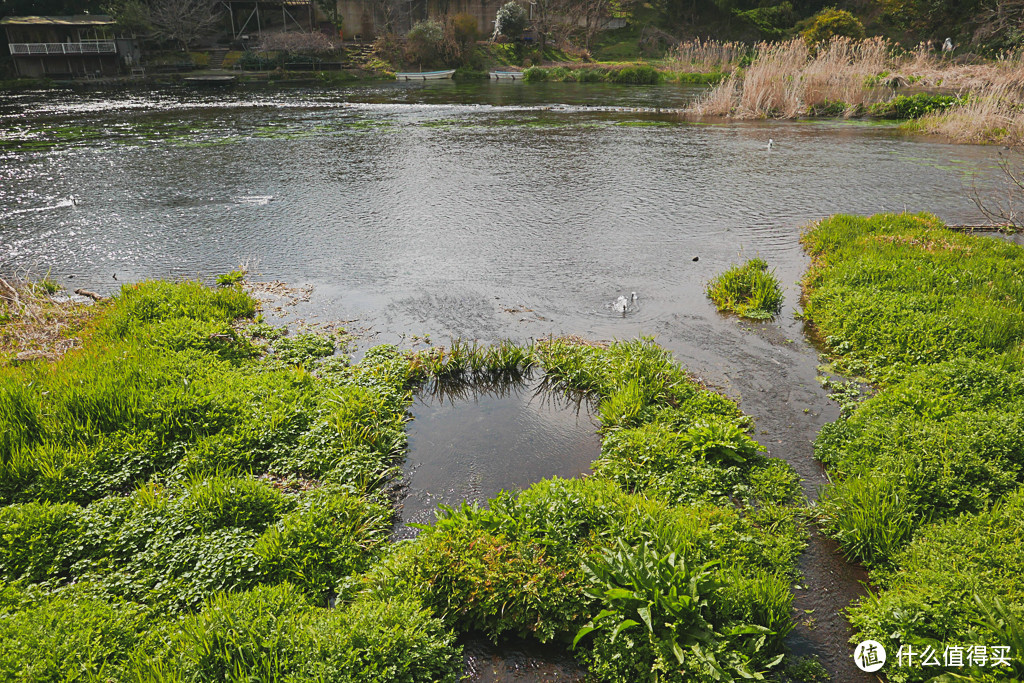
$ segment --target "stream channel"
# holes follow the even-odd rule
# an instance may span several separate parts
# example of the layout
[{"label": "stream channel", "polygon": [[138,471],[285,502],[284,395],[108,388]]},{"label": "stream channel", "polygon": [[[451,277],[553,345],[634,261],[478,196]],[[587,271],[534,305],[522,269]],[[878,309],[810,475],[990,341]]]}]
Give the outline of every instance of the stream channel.
[{"label": "stream channel", "polygon": [[[701,91],[669,85],[448,83],[358,85],[345,88],[238,89],[211,94],[184,89],[57,91],[0,96],[0,275],[46,271],[62,285],[110,294],[123,283],[149,278],[211,277],[246,263],[255,278],[308,288],[301,300],[267,308],[268,317],[343,325],[357,335],[360,348],[387,342],[408,348],[413,334],[444,344],[451,336],[487,343],[571,334],[602,341],[651,335],[691,372],[733,398],[755,419],[757,440],[796,469],[812,502],[826,478],[810,447],[819,427],[837,418],[838,409],[818,382],[820,359],[797,318],[800,279],[809,262],[799,242],[802,225],[836,212],[929,211],[954,224],[981,222],[967,190],[1000,188],[997,150],[904,136],[894,124],[836,121],[686,123],[673,113]],[[420,394],[413,409],[404,521],[429,521],[434,504],[484,499],[502,488],[522,488],[543,477],[584,473],[600,448],[587,406],[560,404],[530,383],[520,387]],[[863,592],[864,571],[843,561],[829,541],[812,534],[797,595],[794,652],[817,654],[838,682],[872,680],[853,667],[843,607]],[[756,255],[769,262],[786,289],[785,311],[775,322],[752,324],[718,314],[703,293],[706,281],[729,266]],[[580,673],[569,662],[525,645],[498,651],[470,643],[466,665],[474,680],[577,680]],[[611,309],[615,297],[636,291],[640,301],[624,316]]]}]

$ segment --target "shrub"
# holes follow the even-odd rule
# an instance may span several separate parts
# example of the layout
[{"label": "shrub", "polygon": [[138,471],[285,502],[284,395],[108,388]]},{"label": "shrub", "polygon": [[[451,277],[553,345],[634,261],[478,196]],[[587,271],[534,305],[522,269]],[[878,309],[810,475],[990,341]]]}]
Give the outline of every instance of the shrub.
[{"label": "shrub", "polygon": [[731,311],[742,317],[757,319],[773,319],[780,311],[784,299],[779,281],[774,275],[774,271],[769,271],[767,263],[760,259],[755,258],[748,261],[743,266],[734,266],[711,281],[707,287],[707,293],[720,311]]},{"label": "shrub", "polygon": [[917,93],[913,95],[900,95],[886,102],[875,104],[870,107],[869,112],[872,116],[883,118],[902,119],[914,119],[929,114],[943,111],[951,107],[966,104],[966,97],[951,95],[935,95],[924,93]]},{"label": "shrub", "polygon": [[495,33],[504,36],[509,40],[518,41],[522,36],[528,24],[528,15],[526,9],[521,5],[513,0],[502,5],[496,12],[495,25]]},{"label": "shrub", "polygon": [[662,78],[661,73],[656,69],[648,65],[638,65],[634,66],[630,66],[611,72],[609,79],[611,82],[623,84],[646,85],[658,84]]},{"label": "shrub", "polygon": [[460,13],[451,18],[451,29],[454,41],[460,48],[464,52],[478,39],[479,35],[476,18],[473,15],[465,13]]},{"label": "shrub", "polygon": [[431,20],[426,20],[415,23],[406,35],[407,51],[409,60],[422,64],[432,64],[438,61],[441,54],[444,35],[444,28],[441,23]]},{"label": "shrub", "polygon": [[267,530],[255,548],[271,580],[293,583],[302,588],[313,602],[322,603],[342,578],[366,568],[387,542],[391,527],[391,510],[355,497],[323,490],[307,497],[300,509],[284,517],[278,524]]},{"label": "shrub", "polygon": [[209,600],[200,614],[188,618],[173,632],[165,649],[154,655],[136,657],[134,674],[141,679],[166,679],[191,682],[215,680],[272,682],[282,680],[300,682],[329,680],[344,682],[436,681],[454,683],[461,672],[461,654],[450,634],[413,599],[407,598],[383,602],[361,600],[342,610],[313,610],[300,592],[287,584],[237,594],[218,594]]},{"label": "shrub", "polygon": [[418,538],[380,568],[375,583],[379,588],[389,592],[408,589],[420,592],[425,605],[433,609],[448,625],[461,631],[478,631],[495,641],[510,635],[531,636],[542,642],[569,636],[582,621],[588,600],[582,595],[579,556],[561,557],[548,553],[542,544],[531,538],[519,539],[485,530],[475,510],[452,511],[433,526],[423,530]]},{"label": "shrub", "polygon": [[800,34],[809,47],[828,41],[834,37],[839,36],[860,40],[864,39],[865,33],[863,24],[850,12],[833,8],[826,8],[813,17],[811,25]]}]

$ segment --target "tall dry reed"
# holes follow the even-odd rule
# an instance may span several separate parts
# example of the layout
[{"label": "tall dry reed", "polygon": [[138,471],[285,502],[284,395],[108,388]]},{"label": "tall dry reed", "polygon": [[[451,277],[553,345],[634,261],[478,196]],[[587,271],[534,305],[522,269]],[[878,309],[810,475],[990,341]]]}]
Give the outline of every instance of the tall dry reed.
[{"label": "tall dry reed", "polygon": [[955,142],[968,143],[997,142],[1012,146],[1024,146],[1024,107],[1022,103],[1022,81],[1007,77],[999,82],[972,90],[966,101],[945,111],[925,115],[911,125],[913,130],[944,136]]},{"label": "tall dry reed", "polygon": [[717,41],[712,39],[703,40],[697,39],[681,42],[670,50],[665,63],[672,71],[695,72],[705,73],[730,71],[736,68],[750,49],[746,43]]}]

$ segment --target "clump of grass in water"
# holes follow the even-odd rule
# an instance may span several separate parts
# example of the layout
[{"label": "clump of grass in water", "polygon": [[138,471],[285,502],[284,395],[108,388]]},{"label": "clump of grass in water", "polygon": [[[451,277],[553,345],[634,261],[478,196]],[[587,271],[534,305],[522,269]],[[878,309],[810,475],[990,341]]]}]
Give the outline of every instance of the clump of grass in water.
[{"label": "clump of grass in water", "polygon": [[744,265],[732,267],[710,282],[707,287],[707,294],[716,305],[719,311],[731,311],[742,317],[761,320],[772,320],[780,311],[784,298],[780,284],[773,271],[769,271],[767,263],[760,258],[748,260]]}]

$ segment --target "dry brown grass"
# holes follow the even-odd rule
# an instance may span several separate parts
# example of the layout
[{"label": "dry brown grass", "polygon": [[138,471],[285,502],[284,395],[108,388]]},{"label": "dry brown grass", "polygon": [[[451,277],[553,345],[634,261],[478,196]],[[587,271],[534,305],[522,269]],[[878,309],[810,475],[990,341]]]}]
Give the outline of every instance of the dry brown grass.
[{"label": "dry brown grass", "polygon": [[692,113],[704,116],[732,116],[738,118],[793,118],[810,113],[815,107],[831,102],[844,102],[851,114],[858,107],[880,100],[877,90],[865,86],[866,80],[884,71],[890,46],[880,38],[857,42],[847,38],[836,38],[812,52],[801,39],[782,43],[761,43],[756,47],[757,57],[742,75],[734,74],[693,107]]},{"label": "dry brown grass", "polygon": [[[852,115],[875,103],[887,100],[898,94],[898,88],[909,84],[978,94],[972,100],[973,108],[951,115],[943,125],[945,135],[966,126],[973,117],[979,122],[978,130],[998,130],[1007,127],[1007,118],[1013,119],[1013,103],[1020,101],[1018,90],[1024,81],[1024,61],[1018,53],[980,64],[958,64],[946,59],[925,43],[912,52],[902,52],[886,40],[879,38],[857,41],[840,37],[811,51],[800,39],[782,43],[762,43],[757,46],[754,62],[741,74],[735,73],[691,108],[689,113],[701,116],[729,116],[739,118],[793,118],[810,114],[823,105],[846,104],[846,115]],[[1017,124],[1010,121],[1011,133]]]},{"label": "dry brown grass", "polygon": [[54,361],[72,349],[82,346],[80,336],[86,322],[103,308],[103,304],[95,304],[91,301],[83,303],[54,291],[52,286],[46,279],[34,282],[21,279],[13,281],[0,278],[0,365],[38,360]]},{"label": "dry brown grass", "polygon": [[727,72],[735,69],[749,49],[747,44],[736,42],[726,42],[710,39],[704,40],[696,39],[680,43],[670,50],[666,59],[666,65],[671,71],[704,73],[719,72]]},{"label": "dry brown grass", "polygon": [[1008,80],[973,90],[968,101],[944,111],[926,115],[908,125],[908,130],[943,136],[954,142],[965,143],[1001,143],[1010,146],[1024,145],[1024,105],[1022,101],[1021,80]]}]

